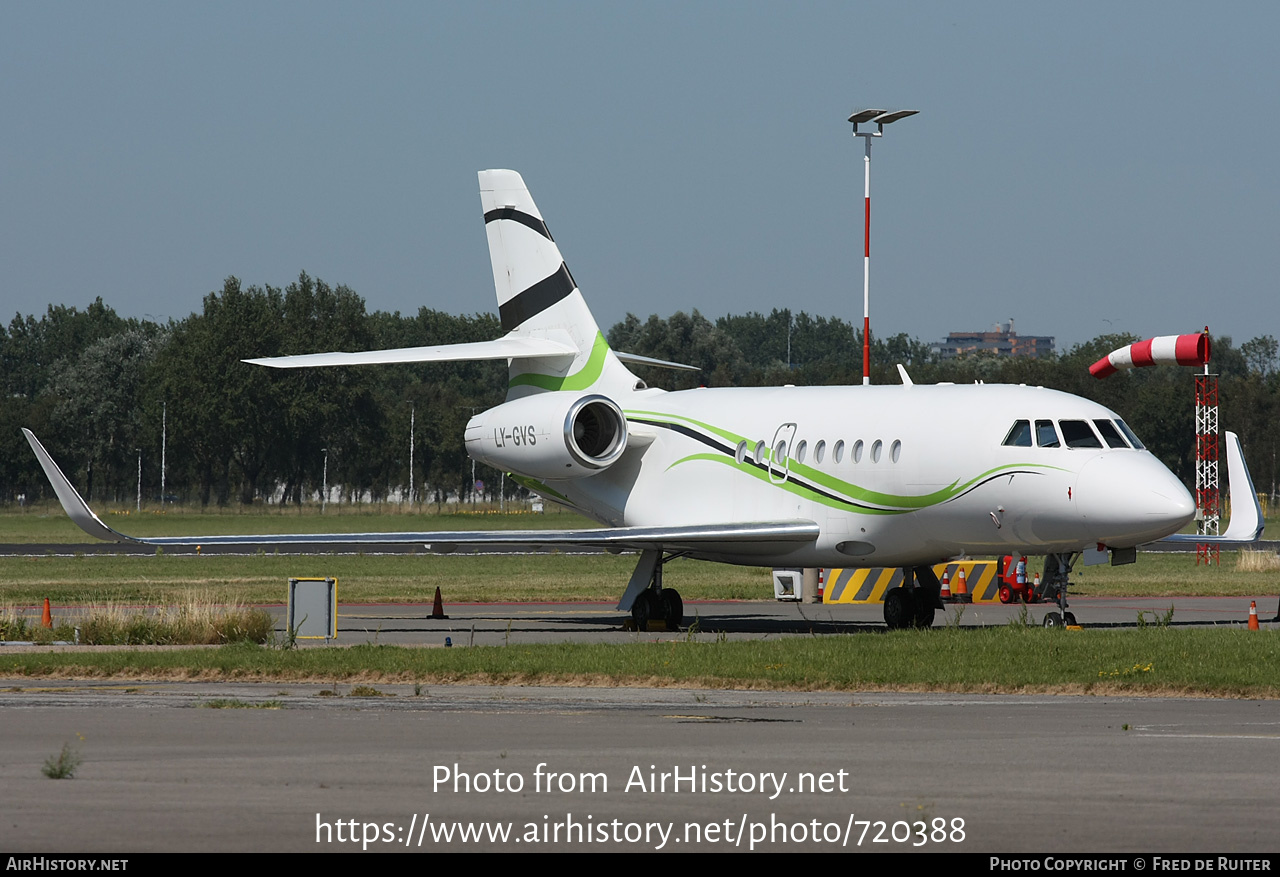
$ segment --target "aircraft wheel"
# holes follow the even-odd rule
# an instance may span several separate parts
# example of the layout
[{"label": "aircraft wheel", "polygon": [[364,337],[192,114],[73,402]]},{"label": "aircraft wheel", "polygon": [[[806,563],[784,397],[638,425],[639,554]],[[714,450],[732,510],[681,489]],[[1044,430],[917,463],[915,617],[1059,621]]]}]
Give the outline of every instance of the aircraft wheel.
[{"label": "aircraft wheel", "polygon": [[912,626],[915,621],[915,603],[907,589],[898,587],[890,590],[886,593],[884,601],[884,616],[887,627],[891,630],[904,629]]},{"label": "aircraft wheel", "polygon": [[934,623],[936,608],[929,603],[925,591],[921,588],[916,588],[911,593],[914,609],[914,626],[921,629],[931,627]]},{"label": "aircraft wheel", "polygon": [[655,603],[652,591],[646,590],[638,595],[632,607],[631,611],[636,630],[640,632],[647,632],[649,619],[654,615]]},{"label": "aircraft wheel", "polygon": [[1061,628],[1064,624],[1063,616],[1056,612],[1050,612],[1045,615],[1043,622],[1043,626],[1047,628]]},{"label": "aircraft wheel", "polygon": [[1064,624],[1068,626],[1074,626],[1078,624],[1077,620],[1073,613],[1067,611],[1063,616]]},{"label": "aircraft wheel", "polygon": [[1000,601],[1003,604],[1008,604],[1013,602],[1013,598],[1012,589],[1007,585],[1001,585],[998,592]]},{"label": "aircraft wheel", "polygon": [[677,630],[683,621],[683,606],[682,599],[676,590],[667,588],[662,590],[659,598],[661,614],[666,623],[668,630]]}]

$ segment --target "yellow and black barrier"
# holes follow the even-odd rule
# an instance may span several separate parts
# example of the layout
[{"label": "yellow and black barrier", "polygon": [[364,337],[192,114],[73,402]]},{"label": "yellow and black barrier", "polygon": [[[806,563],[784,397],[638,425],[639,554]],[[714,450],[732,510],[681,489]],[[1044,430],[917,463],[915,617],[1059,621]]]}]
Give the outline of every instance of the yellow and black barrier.
[{"label": "yellow and black barrier", "polygon": [[[861,568],[857,569],[828,569],[825,576],[824,603],[882,603],[887,590],[902,585],[903,574],[901,568]],[[934,565],[933,570],[940,580],[945,572],[949,575],[951,594],[957,594],[957,576],[961,568],[965,569],[966,583],[973,602],[999,603],[997,571],[997,561],[971,560]]]}]

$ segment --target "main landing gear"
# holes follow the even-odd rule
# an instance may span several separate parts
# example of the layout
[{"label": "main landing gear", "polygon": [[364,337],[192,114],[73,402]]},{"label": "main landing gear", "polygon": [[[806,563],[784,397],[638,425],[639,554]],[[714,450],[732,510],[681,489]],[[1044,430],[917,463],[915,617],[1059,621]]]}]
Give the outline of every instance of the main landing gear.
[{"label": "main landing gear", "polygon": [[629,608],[637,630],[642,632],[648,630],[650,620],[662,620],[668,630],[677,630],[683,622],[683,602],[677,591],[662,586],[662,568],[664,563],[684,555],[680,553],[665,555],[660,548],[642,551],[641,559],[617,608],[624,611]]},{"label": "main landing gear", "polygon": [[889,630],[903,629],[912,627],[925,628],[932,626],[937,609],[946,609],[940,598],[941,585],[930,565],[902,569],[903,578],[901,587],[891,589],[886,593],[884,601],[884,618]]},{"label": "main landing gear", "polygon": [[1069,582],[1069,575],[1072,568],[1081,555],[1077,553],[1060,553],[1047,555],[1045,561],[1044,574],[1040,590],[1037,595],[1042,599],[1053,601],[1058,604],[1059,611],[1046,613],[1042,625],[1047,628],[1058,628],[1077,625],[1077,620],[1073,613],[1068,611],[1067,593]]}]

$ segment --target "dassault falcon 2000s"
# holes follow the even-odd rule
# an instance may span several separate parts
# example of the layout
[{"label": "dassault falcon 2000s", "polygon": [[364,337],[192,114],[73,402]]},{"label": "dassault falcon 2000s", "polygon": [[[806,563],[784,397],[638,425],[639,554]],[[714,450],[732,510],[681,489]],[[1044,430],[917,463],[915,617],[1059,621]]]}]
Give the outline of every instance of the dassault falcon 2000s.
[{"label": "dassault falcon 2000s", "polygon": [[[1113,563],[1133,561],[1137,545],[1175,533],[1192,519],[1196,507],[1184,486],[1146,449],[1117,413],[1090,401],[1045,388],[1003,385],[913,385],[903,369],[903,386],[708,388],[671,392],[648,387],[627,368],[629,362],[679,367],[612,350],[605,340],[519,173],[491,169],[478,175],[503,337],[489,342],[376,351],[323,353],[246,361],[276,368],[491,359],[510,361],[507,401],[474,417],[466,427],[465,445],[473,459],[511,473],[532,490],[606,525],[579,531],[443,532],[134,538],[110,529],[91,511],[32,434],[28,437],[69,516],[94,537],[159,545],[310,543],[417,543],[439,552],[478,547],[584,546],[640,552],[639,562],[617,606],[643,624],[653,616],[677,625],[684,615],[680,595],[662,585],[662,564],[679,557],[770,567],[902,567],[906,586],[889,592],[884,609],[888,626],[929,625],[941,603],[932,564],[962,555],[1040,554],[1062,585],[1081,552],[1106,547]],[[949,412],[986,412],[959,431],[938,428]]]}]

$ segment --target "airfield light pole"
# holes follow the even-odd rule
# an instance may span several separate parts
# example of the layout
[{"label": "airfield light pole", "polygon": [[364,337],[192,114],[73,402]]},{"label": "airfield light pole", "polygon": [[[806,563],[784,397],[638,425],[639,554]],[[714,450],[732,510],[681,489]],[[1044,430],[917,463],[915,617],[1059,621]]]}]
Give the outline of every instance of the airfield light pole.
[{"label": "airfield light pole", "polygon": [[327,471],[328,449],[326,447],[321,449],[324,456],[322,482],[322,516],[325,512],[327,503]]},{"label": "airfield light pole", "polygon": [[[853,126],[853,135],[864,139],[865,146],[864,159],[864,323],[863,346],[863,385],[870,385],[870,349],[869,294],[870,224],[870,171],[872,138],[883,136],[883,126],[919,112],[914,110],[858,109],[847,119]],[[860,124],[868,126],[867,130],[859,131]],[[871,124],[875,126],[874,130],[870,129]]]},{"label": "airfield light pole", "polygon": [[140,448],[136,448],[137,456],[137,497],[136,512],[140,514],[141,488],[141,459],[142,453]]}]

